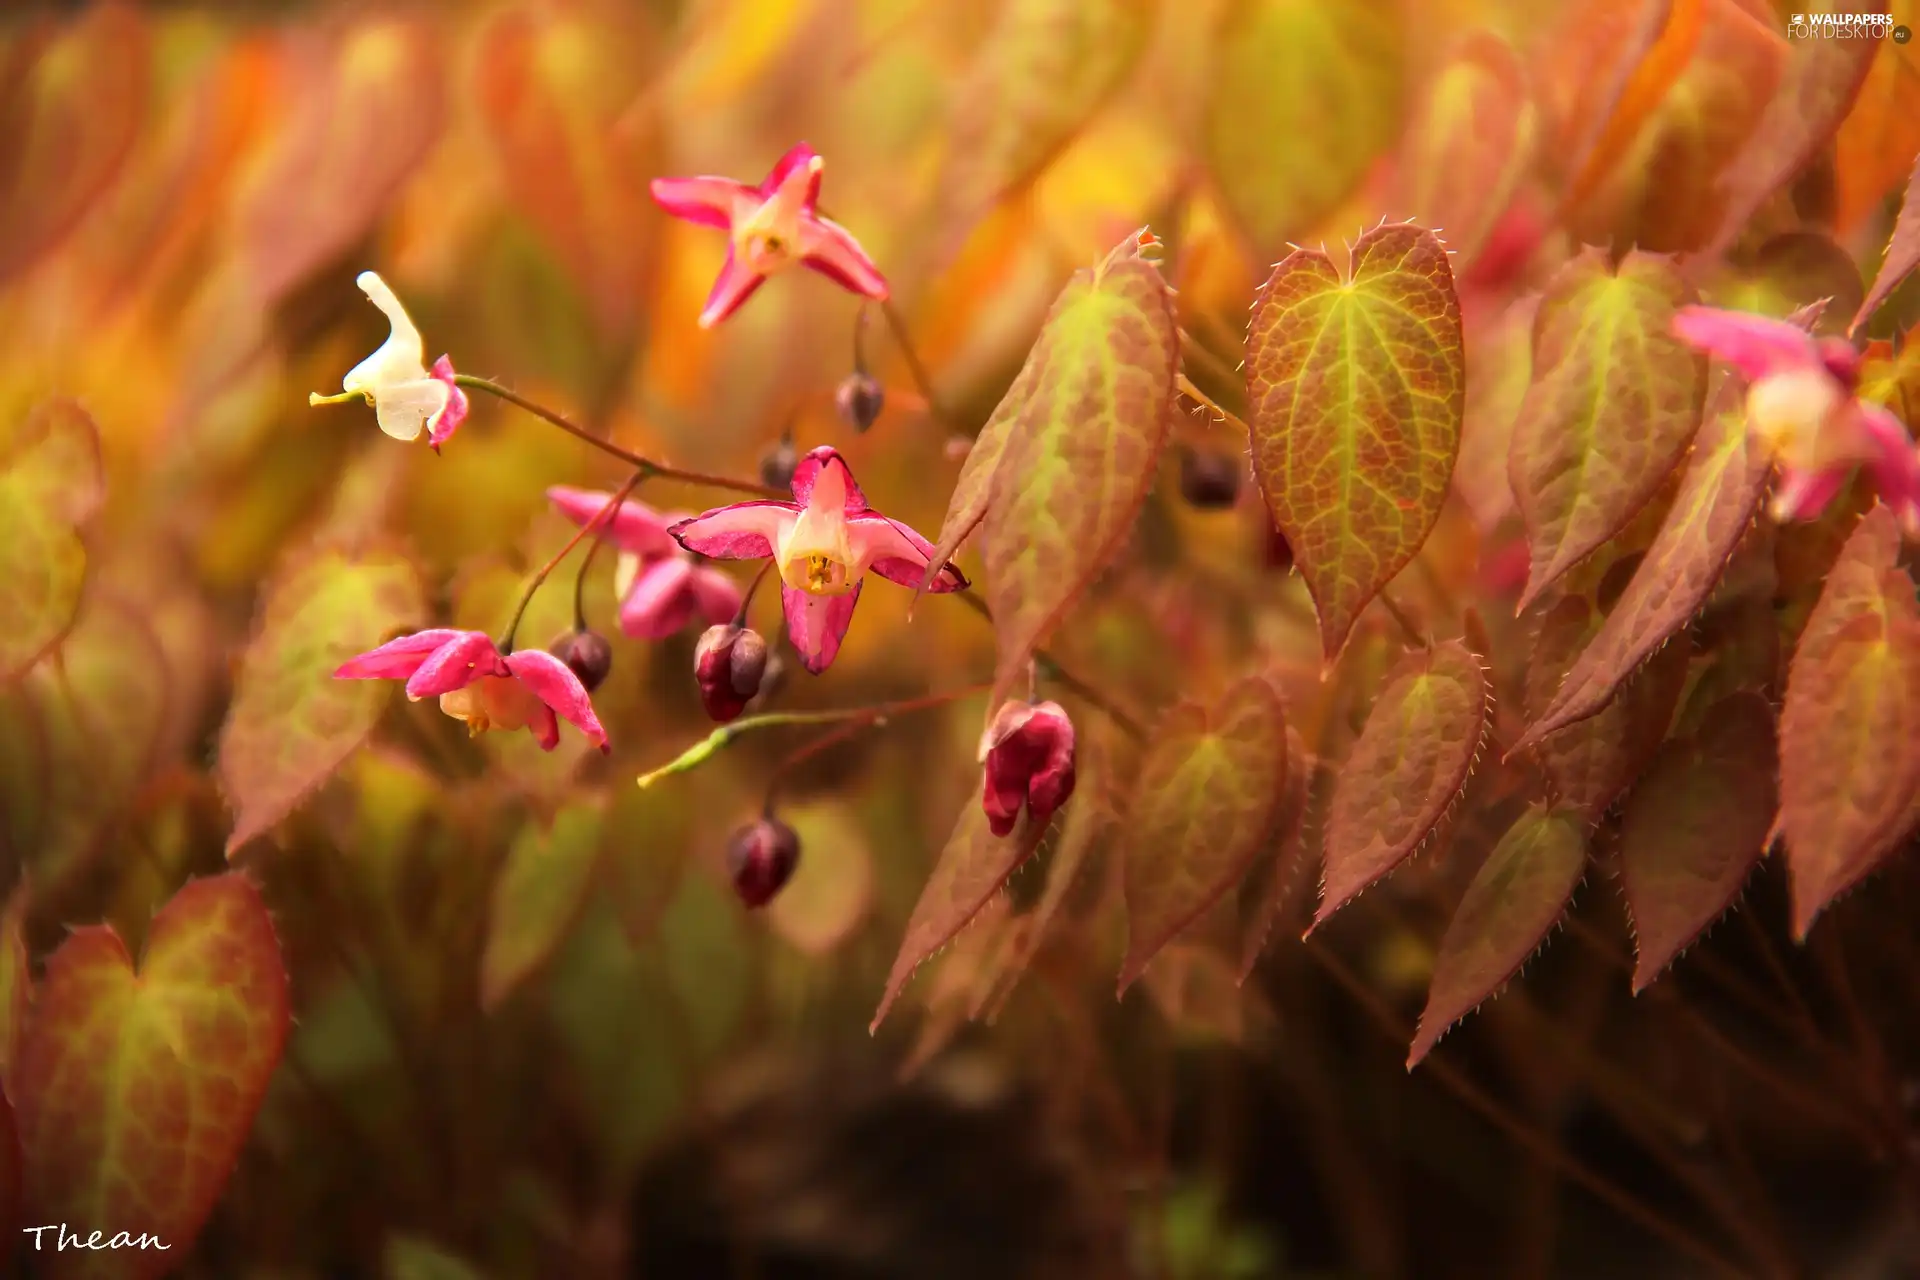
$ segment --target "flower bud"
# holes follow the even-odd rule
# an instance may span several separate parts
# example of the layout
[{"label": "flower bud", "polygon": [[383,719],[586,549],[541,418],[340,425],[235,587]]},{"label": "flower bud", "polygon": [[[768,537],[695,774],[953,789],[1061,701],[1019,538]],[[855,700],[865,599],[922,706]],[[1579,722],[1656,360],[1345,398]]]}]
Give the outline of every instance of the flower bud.
[{"label": "flower bud", "polygon": [[983,802],[993,834],[1006,837],[1015,827],[1023,803],[1035,823],[1044,825],[1072,794],[1075,784],[1075,732],[1068,714],[1055,702],[1033,704],[1011,701],[1002,706],[982,739],[985,774]]},{"label": "flower bud", "polygon": [[882,412],[885,399],[884,391],[879,382],[864,372],[855,371],[842,380],[835,392],[835,405],[840,418],[857,432],[863,433],[870,429]]},{"label": "flower bud", "polygon": [[763,454],[759,462],[759,473],[763,484],[772,489],[789,489],[798,461],[798,455],[790,437],[784,437]]},{"label": "flower bud", "polygon": [[1217,452],[1188,449],[1181,456],[1180,477],[1181,492],[1187,502],[1199,509],[1221,509],[1231,507],[1237,498],[1242,480],[1242,460]]},{"label": "flower bud", "polygon": [[724,723],[734,720],[760,690],[768,661],[768,651],[764,639],[755,631],[726,624],[718,624],[706,629],[698,642],[695,655],[695,675],[704,708],[714,721]]},{"label": "flower bud", "polygon": [[609,674],[613,658],[611,647],[606,638],[591,630],[570,631],[557,638],[548,648],[548,652],[567,666],[575,675],[589,694],[595,691]]},{"label": "flower bud", "polygon": [[727,868],[739,898],[748,908],[758,908],[771,900],[790,879],[798,861],[800,849],[797,833],[789,826],[767,815],[736,831],[729,841],[726,854]]}]

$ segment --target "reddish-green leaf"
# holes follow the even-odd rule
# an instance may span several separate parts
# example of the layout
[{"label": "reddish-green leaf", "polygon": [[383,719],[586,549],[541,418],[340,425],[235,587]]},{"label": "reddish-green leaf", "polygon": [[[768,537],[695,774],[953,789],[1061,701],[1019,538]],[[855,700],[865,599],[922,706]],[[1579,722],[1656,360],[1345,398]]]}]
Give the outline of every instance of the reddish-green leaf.
[{"label": "reddish-green leaf", "polygon": [[[11,1078],[17,1050],[33,1000],[33,982],[24,932],[25,916],[29,895],[28,881],[23,876],[7,899],[4,909],[0,909],[0,1084]],[[3,1211],[7,1201],[0,1197],[0,1224],[4,1223]]]},{"label": "reddish-green leaf", "polygon": [[1308,805],[1316,783],[1324,784],[1325,766],[1313,758],[1303,737],[1289,724],[1287,739],[1288,764],[1286,792],[1265,849],[1241,888],[1242,926],[1239,980],[1243,985],[1260,957],[1276,920],[1302,881],[1316,849],[1306,830]]},{"label": "reddish-green leaf", "polygon": [[1892,511],[1880,504],[1863,516],[1834,567],[1801,636],[1790,665],[1780,725],[1780,818],[1792,879],[1795,933],[1803,938],[1820,912],[1888,857],[1914,828],[1920,789],[1920,613],[1913,579],[1897,563],[1901,537]]},{"label": "reddish-green leaf", "polygon": [[1393,142],[1401,125],[1404,43],[1408,30],[1400,5],[1390,0],[1232,0],[1215,36],[1210,95],[1203,122],[1205,155],[1227,209],[1263,260],[1276,256],[1287,242],[1311,232],[1357,189],[1378,156]]},{"label": "reddish-green leaf", "polygon": [[481,1007],[490,1011],[549,961],[583,911],[600,858],[603,813],[600,805],[581,801],[563,808],[550,825],[532,818],[515,839],[494,885],[480,972]]},{"label": "reddish-green leaf", "polygon": [[1920,160],[1917,160],[1908,182],[1901,209],[1875,278],[1848,327],[1849,335],[1856,334],[1908,275],[1920,266]]},{"label": "reddish-green leaf", "polygon": [[1044,832],[1024,812],[1012,833],[1002,838],[993,834],[978,795],[969,797],[908,921],[905,934],[869,1030],[875,1031],[917,968],[949,942],[991,901],[1010,875],[1035,851]]},{"label": "reddish-green leaf", "polygon": [[1246,361],[1254,472],[1277,525],[1286,536],[1318,609],[1324,654],[1334,660],[1365,605],[1416,555],[1439,517],[1459,447],[1464,403],[1464,361],[1459,307],[1445,250],[1432,234],[1410,224],[1375,227],[1353,246],[1351,275],[1344,279],[1324,251],[1296,250],[1275,267],[1253,309]]},{"label": "reddish-green leaf", "polygon": [[1416,1066],[1451,1027],[1504,985],[1539,947],[1563,913],[1584,872],[1586,853],[1585,827],[1576,815],[1537,805],[1521,816],[1501,839],[1472,880],[1447,929],[1437,957],[1428,996],[1407,1060],[1408,1070]]},{"label": "reddish-green leaf", "polygon": [[[1660,748],[1687,680],[1690,654],[1685,644],[1667,644],[1622,684],[1616,697],[1597,713],[1546,739],[1535,748],[1555,801],[1596,822],[1616,801]],[[1602,622],[1587,599],[1569,595],[1544,615],[1526,678],[1526,710],[1531,717],[1546,711],[1565,675]]]},{"label": "reddish-green leaf", "polygon": [[1755,516],[1766,491],[1771,463],[1764,450],[1749,447],[1743,407],[1734,397],[1739,388],[1729,381],[1699,432],[1680,489],[1660,531],[1601,628],[1573,664],[1548,708],[1533,720],[1510,750],[1517,751],[1598,712],[1613,699],[1623,682],[1691,619],[1711,594],[1725,566]]},{"label": "reddish-green leaf", "polygon": [[266,591],[256,632],[245,653],[219,748],[219,779],[236,819],[227,847],[229,855],[285,818],[316,786],[325,781],[366,737],[394,692],[390,682],[333,679],[333,672],[344,660],[421,625],[425,609],[419,577],[410,562],[395,554],[375,551],[358,557],[328,549],[295,566]]},{"label": "reddish-green leaf", "polygon": [[1509,463],[1513,430],[1532,378],[1532,333],[1541,295],[1532,292],[1508,303],[1482,322],[1466,327],[1466,370],[1462,439],[1452,479],[1453,487],[1472,513],[1476,525],[1486,535],[1494,535],[1515,507]]},{"label": "reddish-green leaf", "polygon": [[1480,752],[1489,728],[1492,692],[1485,664],[1462,641],[1449,641],[1431,650],[1408,654],[1375,701],[1358,740],[1339,775],[1327,821],[1320,902],[1315,927],[1415,853],[1436,828],[1460,794]]},{"label": "reddish-green leaf", "polygon": [[1263,675],[1238,679],[1212,706],[1183,701],[1164,715],[1152,733],[1139,771],[1134,799],[1120,831],[1130,939],[1118,982],[1122,994],[1157,952],[1240,881],[1274,830],[1287,790],[1288,760],[1285,716],[1281,697]]},{"label": "reddish-green leaf", "polygon": [[69,1223],[81,1231],[152,1233],[169,1249],[44,1253],[49,1276],[155,1277],[183,1260],[230,1175],[285,1044],[290,1023],[287,976],[271,918],[255,886],[241,873],[190,881],[153,919],[138,971],[119,937],[105,924],[78,929],[51,955],[9,1088],[18,1114],[30,1223]]},{"label": "reddish-green leaf", "polygon": [[0,442],[0,615],[8,620],[0,630],[0,682],[17,677],[60,641],[74,621],[86,579],[87,552],[76,531],[100,506],[104,483],[97,430],[84,409],[70,399],[56,398],[37,406],[19,429]]},{"label": "reddish-green leaf", "polygon": [[1621,816],[1620,871],[1638,948],[1633,990],[1644,990],[1691,941],[1730,905],[1767,844],[1777,810],[1775,721],[1772,707],[1757,693],[1738,693],[1713,706],[1697,733],[1665,744],[1629,797]]},{"label": "reddish-green leaf", "polygon": [[1523,612],[1547,586],[1619,531],[1651,499],[1684,454],[1700,420],[1705,360],[1670,333],[1672,316],[1693,297],[1668,259],[1633,252],[1613,269],[1604,250],[1590,247],[1562,268],[1550,284],[1535,321],[1532,383],[1517,418],[1511,444],[1511,483],[1527,529],[1531,558],[1528,583],[1518,606]]},{"label": "reddish-green leaf", "polygon": [[1414,111],[1400,154],[1400,212],[1438,230],[1462,263],[1474,261],[1534,160],[1540,130],[1538,115],[1520,59],[1508,42],[1486,31],[1475,31],[1458,45],[1427,87],[1424,103]]}]

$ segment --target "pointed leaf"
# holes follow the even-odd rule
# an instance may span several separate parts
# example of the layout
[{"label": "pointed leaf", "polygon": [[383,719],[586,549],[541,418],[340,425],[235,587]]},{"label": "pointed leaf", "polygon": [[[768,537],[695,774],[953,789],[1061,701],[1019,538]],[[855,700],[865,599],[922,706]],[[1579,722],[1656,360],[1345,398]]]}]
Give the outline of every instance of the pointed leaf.
[{"label": "pointed leaf", "polygon": [[1287,242],[1311,232],[1356,190],[1380,154],[1393,142],[1401,123],[1405,21],[1393,0],[1232,0],[1215,35],[1210,94],[1203,123],[1205,156],[1225,205],[1263,262],[1276,256]]},{"label": "pointed leaf", "polygon": [[1449,641],[1432,650],[1408,654],[1373,704],[1364,726],[1338,777],[1325,833],[1321,899],[1313,924],[1317,926],[1420,849],[1458,797],[1476,762],[1490,726],[1492,691],[1484,661],[1459,641]]},{"label": "pointed leaf", "polygon": [[1634,671],[1691,620],[1711,594],[1723,570],[1758,511],[1766,490],[1772,463],[1763,450],[1749,447],[1743,405],[1737,398],[1738,386],[1729,380],[1715,399],[1715,410],[1702,425],[1676,499],[1653,542],[1601,628],[1573,664],[1548,708],[1532,721],[1508,754],[1533,745],[1552,733],[1600,712]]},{"label": "pointed leaf", "polygon": [[1452,1027],[1505,984],[1536,951],[1562,915],[1583,874],[1586,857],[1585,828],[1575,815],[1536,804],[1518,819],[1491,852],[1467,888],[1442,940],[1425,1006],[1406,1063],[1411,1071]]},{"label": "pointed leaf", "polygon": [[1397,207],[1412,219],[1437,229],[1462,265],[1475,260],[1534,161],[1541,128],[1520,58],[1508,42],[1489,32],[1477,29],[1460,43],[1426,89],[1424,104],[1410,114],[1411,124],[1399,155],[1402,191]]},{"label": "pointed leaf", "polygon": [[0,614],[9,621],[0,631],[0,683],[16,678],[59,642],[73,623],[86,579],[87,554],[75,528],[88,520],[102,501],[104,480],[97,429],[80,405],[61,397],[41,403],[10,438],[0,442]]},{"label": "pointed leaf", "polygon": [[1888,507],[1878,504],[1861,519],[1831,573],[1791,659],[1780,725],[1780,818],[1792,880],[1795,933],[1803,939],[1819,913],[1891,855],[1914,829],[1920,789],[1920,614],[1914,581],[1896,562],[1901,550],[1897,522]]},{"label": "pointed leaf", "polygon": [[[1887,193],[1909,175],[1920,147],[1920,45],[1875,40],[1876,55],[1852,108],[1834,140],[1834,165],[1836,192],[1835,231],[1843,236],[1849,234],[1877,210]],[[1904,20],[1913,22],[1911,5],[1902,5]]]},{"label": "pointed leaf", "polygon": [[1351,277],[1343,279],[1325,252],[1296,250],[1274,268],[1254,306],[1245,358],[1254,472],[1276,523],[1289,542],[1319,613],[1324,654],[1329,663],[1337,656],[1363,607],[1417,554],[1439,516],[1458,452],[1464,405],[1463,345],[1459,307],[1445,250],[1431,233],[1409,224],[1376,227],[1353,246]]},{"label": "pointed leaf", "polygon": [[490,1012],[549,961],[583,911],[600,859],[603,814],[599,805],[582,801],[563,808],[549,825],[531,819],[515,839],[494,885],[480,970],[481,1008]]},{"label": "pointed leaf", "polygon": [[[1623,683],[1617,696],[1595,715],[1547,738],[1535,748],[1555,801],[1596,823],[1648,764],[1663,742],[1689,675],[1689,646],[1667,644]],[[1545,712],[1571,665],[1602,622],[1585,597],[1568,596],[1544,615],[1526,677],[1526,707],[1530,717]]]},{"label": "pointed leaf", "polygon": [[220,737],[218,774],[236,823],[227,845],[229,857],[248,841],[277,825],[360,745],[389,702],[395,687],[387,681],[333,679],[333,672],[346,659],[422,625],[425,606],[417,573],[407,559],[377,550],[358,557],[328,549],[293,567],[266,591],[255,634],[242,659],[233,702]]},{"label": "pointed leaf", "polygon": [[[29,894],[28,882],[23,876],[7,899],[4,909],[0,909],[0,1085],[12,1078],[14,1063],[33,999],[33,983],[24,931]],[[0,1196],[0,1225],[4,1225],[4,1209],[10,1202]]]},{"label": "pointed leaf", "polygon": [[1154,729],[1140,768],[1134,798],[1121,830],[1129,942],[1118,980],[1122,995],[1164,945],[1211,907],[1244,876],[1272,833],[1287,793],[1288,760],[1285,715],[1281,697],[1262,675],[1237,680],[1212,706],[1185,701],[1168,712]]},{"label": "pointed leaf", "polygon": [[1848,326],[1849,337],[1857,333],[1909,274],[1920,266],[1920,160],[1916,160],[1890,240],[1871,286]]},{"label": "pointed leaf", "polygon": [[1290,724],[1287,739],[1288,764],[1287,787],[1267,845],[1241,889],[1242,928],[1239,982],[1245,984],[1263,951],[1275,922],[1303,881],[1316,849],[1306,828],[1309,804],[1315,783],[1324,781],[1325,768],[1311,756],[1303,737]]},{"label": "pointed leaf", "polygon": [[287,976],[271,918],[255,886],[240,872],[188,882],[154,918],[137,971],[120,938],[105,924],[75,930],[51,956],[9,1087],[17,1109],[31,1223],[67,1222],[85,1230],[148,1232],[169,1249],[48,1254],[48,1276],[155,1277],[183,1261],[233,1169],[285,1045],[290,1023]]},{"label": "pointed leaf", "polygon": [[1634,928],[1637,956],[1632,988],[1637,995],[1731,903],[1766,847],[1777,810],[1775,717],[1771,706],[1759,694],[1738,693],[1715,705],[1696,734],[1666,743],[1626,801],[1621,818],[1620,873]]},{"label": "pointed leaf", "polygon": [[1603,249],[1589,248],[1561,269],[1549,286],[1535,321],[1532,383],[1516,420],[1511,446],[1511,480],[1531,548],[1529,579],[1518,608],[1523,612],[1549,584],[1619,531],[1653,497],[1684,454],[1700,420],[1706,366],[1703,358],[1671,334],[1674,311],[1693,297],[1669,260],[1633,251],[1613,270]]}]

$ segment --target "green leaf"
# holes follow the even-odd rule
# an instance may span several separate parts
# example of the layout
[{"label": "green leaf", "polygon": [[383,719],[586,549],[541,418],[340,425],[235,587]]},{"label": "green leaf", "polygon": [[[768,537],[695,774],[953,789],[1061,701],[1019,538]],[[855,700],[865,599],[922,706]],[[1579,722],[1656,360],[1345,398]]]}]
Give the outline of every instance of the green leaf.
[{"label": "green leaf", "polygon": [[1317,926],[1416,852],[1435,830],[1461,793],[1477,760],[1490,726],[1492,691],[1485,663],[1461,641],[1449,641],[1434,649],[1407,654],[1373,705],[1360,735],[1339,774],[1325,832],[1321,899],[1313,925]]},{"label": "green leaf", "polygon": [[1858,332],[1907,276],[1920,266],[1920,159],[1917,159],[1906,188],[1901,209],[1874,280],[1847,328],[1850,336]]},{"label": "green leaf", "polygon": [[52,1254],[48,1276],[156,1277],[186,1257],[239,1156],[286,1042],[290,1021],[288,980],[271,919],[255,885],[239,872],[188,882],[153,919],[138,970],[119,937],[105,924],[76,929],[51,956],[8,1086],[17,1111],[31,1224],[67,1222],[84,1231],[152,1233],[170,1249]]},{"label": "green leaf", "polygon": [[1212,906],[1245,875],[1271,835],[1286,797],[1289,766],[1284,708],[1280,695],[1262,674],[1239,678],[1215,703],[1182,702],[1166,712],[1152,732],[1138,775],[1133,802],[1120,828],[1129,941],[1117,984],[1122,995],[1160,949]]},{"label": "green leaf", "polygon": [[414,566],[397,554],[376,551],[356,556],[328,549],[294,566],[266,591],[255,634],[243,657],[233,702],[219,740],[218,775],[236,822],[226,847],[229,856],[285,818],[361,744],[390,700],[394,686],[384,681],[333,679],[333,673],[346,659],[421,626],[426,608]]},{"label": "green leaf", "polygon": [[18,677],[61,641],[73,624],[86,581],[87,552],[76,530],[95,513],[105,493],[98,430],[83,408],[71,400],[56,398],[38,404],[18,431],[0,443],[0,611],[9,621],[0,631],[0,683]]},{"label": "green leaf", "polygon": [[481,1008],[490,1011],[549,961],[584,908],[600,859],[603,814],[600,805],[582,800],[563,808],[549,826],[536,818],[529,821],[509,848],[506,862],[494,884],[480,974]]},{"label": "green leaf", "polygon": [[1254,472],[1276,523],[1288,539],[1319,613],[1324,654],[1330,663],[1337,656],[1362,609],[1418,553],[1439,516],[1459,448],[1464,404],[1464,361],[1459,308],[1445,250],[1431,233],[1409,224],[1376,227],[1353,245],[1351,277],[1344,279],[1324,251],[1296,250],[1274,268],[1254,306],[1245,358]]},{"label": "green leaf", "polygon": [[[1533,749],[1547,775],[1549,794],[1558,802],[1596,823],[1649,763],[1665,738],[1688,677],[1690,653],[1687,644],[1667,644],[1623,683],[1617,696],[1595,715],[1545,739]],[[1529,716],[1545,711],[1578,655],[1600,627],[1602,619],[1585,597],[1568,595],[1544,615],[1526,676],[1526,706]]]},{"label": "green leaf", "polygon": [[1531,548],[1529,579],[1518,606],[1523,612],[1544,589],[1620,530],[1650,501],[1682,458],[1699,424],[1706,364],[1704,358],[1673,336],[1670,327],[1676,308],[1692,301],[1692,294],[1668,259],[1633,252],[1612,270],[1605,250],[1590,247],[1562,268],[1548,286],[1535,321],[1532,383],[1516,420],[1510,454],[1511,480]]},{"label": "green leaf", "polygon": [[1426,88],[1423,103],[1410,114],[1410,124],[1399,154],[1401,193],[1396,207],[1411,219],[1438,229],[1462,264],[1474,261],[1533,163],[1541,126],[1519,56],[1505,40],[1485,30],[1474,30],[1455,47]]},{"label": "green leaf", "polygon": [[1546,710],[1534,718],[1508,754],[1541,742],[1546,736],[1598,713],[1612,700],[1625,680],[1686,624],[1710,597],[1727,563],[1757,513],[1766,491],[1772,463],[1764,450],[1750,447],[1738,386],[1729,380],[1714,400],[1715,410],[1701,426],[1679,491],[1657,535],[1597,634],[1576,659]]},{"label": "green leaf", "polygon": [[1452,1027],[1507,982],[1539,947],[1562,914],[1582,876],[1586,858],[1585,828],[1576,815],[1536,804],[1520,817],[1497,844],[1470,883],[1443,937],[1424,1009],[1406,1063],[1411,1071]]},{"label": "green leaf", "polygon": [[1738,693],[1714,705],[1696,734],[1665,744],[1622,808],[1619,852],[1621,879],[1634,926],[1637,954],[1633,988],[1637,995],[1732,902],[1769,841],[1777,809],[1775,720],[1771,706],[1757,693]]},{"label": "green leaf", "polygon": [[1393,143],[1401,125],[1404,47],[1408,27],[1400,5],[1389,0],[1231,0],[1215,36],[1211,88],[1202,127],[1204,153],[1225,205],[1262,260],[1272,260],[1287,242],[1310,233],[1357,189],[1379,155]]},{"label": "green leaf", "polygon": [[1914,829],[1920,790],[1920,615],[1913,578],[1897,564],[1901,539],[1893,513],[1883,503],[1868,511],[1849,538],[1806,625],[1790,663],[1780,723],[1780,819],[1792,880],[1795,935],[1803,939],[1820,912],[1892,854]]}]

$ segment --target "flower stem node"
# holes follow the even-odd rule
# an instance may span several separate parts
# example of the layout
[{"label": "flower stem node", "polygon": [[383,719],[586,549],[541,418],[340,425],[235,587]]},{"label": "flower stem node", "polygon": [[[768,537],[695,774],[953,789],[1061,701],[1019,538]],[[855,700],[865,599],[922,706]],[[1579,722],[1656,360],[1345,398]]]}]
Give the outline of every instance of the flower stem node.
[{"label": "flower stem node", "polygon": [[579,680],[586,691],[591,694],[603,683],[611,668],[613,657],[611,645],[605,637],[591,630],[565,632],[549,646],[548,652],[565,664]]},{"label": "flower stem node", "polygon": [[1180,487],[1183,498],[1194,507],[1206,510],[1231,509],[1238,497],[1245,468],[1241,462],[1227,455],[1210,450],[1186,449],[1180,458]]},{"label": "flower stem node", "polygon": [[857,433],[864,433],[872,427],[883,411],[885,400],[884,389],[878,381],[865,372],[855,371],[842,380],[835,392],[835,406],[839,417]]},{"label": "flower stem node", "polygon": [[799,836],[790,826],[770,816],[765,816],[733,833],[727,848],[727,868],[736,892],[743,904],[750,908],[758,908],[771,901],[790,879],[798,863],[800,848]]},{"label": "flower stem node", "polygon": [[1075,730],[1068,715],[1060,705],[1051,701],[1034,704],[1012,700],[1001,707],[981,740],[981,755],[985,768],[983,803],[993,834],[1004,837],[1014,830],[1023,804],[1035,824],[1045,824],[1072,795],[1076,780]]},{"label": "flower stem node", "polygon": [[403,441],[412,441],[424,434],[436,453],[463,422],[469,411],[469,398],[456,381],[456,373],[449,357],[443,354],[430,369],[424,363],[424,341],[396,295],[377,273],[364,271],[355,282],[390,321],[388,341],[344,376],[342,393],[329,396],[310,393],[309,405],[339,404],[358,396],[375,407],[377,424],[385,434]]},{"label": "flower stem node", "polygon": [[764,639],[754,630],[718,623],[703,634],[696,648],[694,666],[702,703],[710,718],[719,723],[727,723],[737,718],[748,703],[760,692],[768,664],[768,648]]}]

